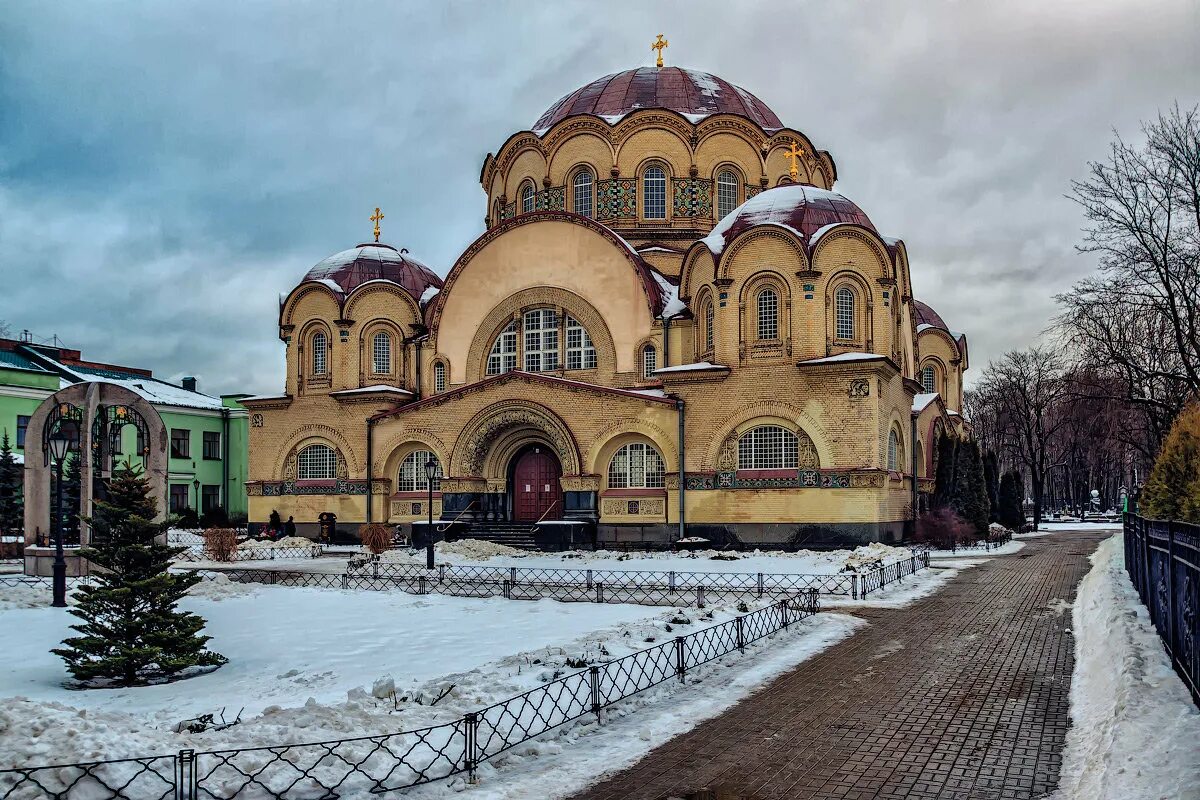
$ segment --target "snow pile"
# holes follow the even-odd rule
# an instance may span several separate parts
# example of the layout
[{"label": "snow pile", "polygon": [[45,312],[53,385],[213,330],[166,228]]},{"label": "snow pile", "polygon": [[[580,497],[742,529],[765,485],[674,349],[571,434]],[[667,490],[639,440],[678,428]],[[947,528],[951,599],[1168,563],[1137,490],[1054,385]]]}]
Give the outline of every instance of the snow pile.
[{"label": "snow pile", "polygon": [[1053,800],[1150,800],[1200,797],[1200,715],[1182,681],[1174,673],[1161,643],[1124,570],[1123,536],[1119,534],[1104,541],[1091,557],[1093,568],[1080,584],[1072,615],[1077,657],[1070,694],[1072,728],[1068,731],[1059,786]]},{"label": "snow pile", "polygon": [[[52,588],[49,582],[43,583],[24,583],[13,585],[0,585],[0,611],[6,610],[44,608],[50,606],[52,599]],[[67,592],[67,599],[68,605],[74,605],[72,586],[68,583]]]},{"label": "snow pile", "polygon": [[[440,556],[457,556],[463,558],[483,561],[497,557],[521,557],[526,555],[526,551],[504,545],[476,539],[464,539],[451,542],[436,542],[435,552]],[[425,563],[425,552],[423,548],[410,550],[389,550],[380,555],[381,561],[404,563]]]},{"label": "snow pile", "polygon": [[1006,527],[996,522],[989,523],[989,535],[994,538],[1014,535],[1014,532]]},{"label": "snow pile", "polygon": [[225,574],[217,572],[203,573],[203,580],[192,587],[187,594],[192,597],[217,601],[235,597],[240,597],[255,593],[260,588],[260,584],[231,581]]},{"label": "snow pile", "polygon": [[857,548],[846,557],[841,572],[868,572],[890,563],[911,558],[913,554],[908,548],[896,547],[877,542],[873,542]]}]

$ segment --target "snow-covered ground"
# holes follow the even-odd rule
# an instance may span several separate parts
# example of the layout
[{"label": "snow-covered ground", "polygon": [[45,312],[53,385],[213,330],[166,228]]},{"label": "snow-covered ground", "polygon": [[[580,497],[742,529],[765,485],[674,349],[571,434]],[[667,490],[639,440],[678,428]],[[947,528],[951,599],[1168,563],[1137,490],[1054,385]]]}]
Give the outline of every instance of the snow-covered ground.
[{"label": "snow-covered ground", "polygon": [[1072,726],[1067,735],[1059,788],[1053,800],[1195,800],[1200,797],[1200,711],[1194,706],[1184,684],[1173,671],[1164,648],[1125,571],[1122,534],[1118,534],[1104,541],[1090,559],[1094,566],[1080,584],[1072,615],[1076,660],[1070,696]]},{"label": "snow-covered ground", "polygon": [[1023,542],[1015,539],[998,546],[988,549],[982,547],[960,548],[956,550],[929,550],[930,559],[961,558],[965,557],[984,556],[989,557],[1014,554],[1019,551],[1025,546]]},{"label": "snow-covered ground", "polygon": [[1064,522],[1052,522],[1042,521],[1038,531],[1047,532],[1076,531],[1103,531],[1107,530],[1116,531],[1122,530],[1122,523],[1118,521],[1114,522],[1107,521],[1101,522],[1084,521]]}]

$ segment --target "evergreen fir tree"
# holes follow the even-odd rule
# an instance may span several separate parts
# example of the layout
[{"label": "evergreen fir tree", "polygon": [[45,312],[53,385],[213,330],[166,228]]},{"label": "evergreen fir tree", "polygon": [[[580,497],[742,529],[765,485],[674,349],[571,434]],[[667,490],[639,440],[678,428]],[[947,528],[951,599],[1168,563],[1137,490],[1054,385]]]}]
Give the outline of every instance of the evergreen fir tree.
[{"label": "evergreen fir tree", "polygon": [[13,455],[6,429],[0,437],[0,535],[13,536],[22,534],[24,518],[23,495],[23,471]]},{"label": "evergreen fir tree", "polygon": [[1000,474],[998,457],[995,451],[989,450],[984,455],[984,476],[989,507],[989,522],[998,522],[999,506],[999,484]]},{"label": "evergreen fir tree", "polygon": [[942,435],[937,440],[937,462],[935,476],[935,486],[932,501],[932,506],[935,510],[952,506],[955,489],[955,479],[958,438],[948,435]]},{"label": "evergreen fir tree", "polygon": [[94,503],[95,515],[86,521],[93,530],[94,546],[82,549],[81,554],[100,568],[76,594],[78,605],[70,611],[83,622],[70,626],[81,635],[64,640],[63,647],[51,651],[63,657],[70,672],[78,680],[89,686],[138,685],[167,680],[190,668],[222,665],[227,659],[206,649],[209,636],[199,634],[206,621],[192,613],[177,611],[176,604],[201,577],[167,572],[171,559],[183,549],[158,544],[155,540],[165,526],[152,521],[158,509],[140,469],[135,471],[128,460],[118,466],[108,484],[108,499]]},{"label": "evergreen fir tree", "polygon": [[1020,531],[1025,522],[1023,510],[1023,487],[1020,475],[1017,471],[1013,470],[1003,473],[1000,482],[998,496],[998,523],[1015,532]]},{"label": "evergreen fir tree", "polygon": [[80,521],[82,470],[82,457],[77,451],[73,451],[67,458],[63,471],[63,535],[65,543],[77,544],[80,540]]},{"label": "evergreen fir tree", "polygon": [[977,537],[984,538],[988,535],[989,510],[983,463],[978,443],[972,440],[958,442],[958,450],[952,506],[958,515],[972,527]]},{"label": "evergreen fir tree", "polygon": [[1140,498],[1141,512],[1149,518],[1200,523],[1200,403],[1193,403],[1176,418],[1155,461]]}]

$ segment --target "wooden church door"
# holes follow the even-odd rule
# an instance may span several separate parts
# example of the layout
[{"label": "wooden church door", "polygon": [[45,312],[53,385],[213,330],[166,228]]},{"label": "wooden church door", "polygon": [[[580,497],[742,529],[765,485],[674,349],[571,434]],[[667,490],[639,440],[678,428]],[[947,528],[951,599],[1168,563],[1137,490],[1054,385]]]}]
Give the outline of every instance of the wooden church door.
[{"label": "wooden church door", "polygon": [[542,447],[536,447],[524,452],[519,458],[514,468],[514,518],[519,521],[535,522],[550,510],[550,518],[560,518],[562,514],[561,469],[557,458]]}]

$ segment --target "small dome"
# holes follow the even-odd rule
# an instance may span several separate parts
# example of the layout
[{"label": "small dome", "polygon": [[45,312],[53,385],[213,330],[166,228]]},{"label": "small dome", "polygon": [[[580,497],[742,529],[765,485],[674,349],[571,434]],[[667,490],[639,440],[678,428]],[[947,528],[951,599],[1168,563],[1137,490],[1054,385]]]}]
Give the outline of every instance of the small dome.
[{"label": "small dome", "polygon": [[864,212],[853,202],[839,193],[806,185],[783,185],[764,191],[748,200],[719,222],[709,235],[702,240],[714,254],[720,255],[727,244],[743,232],[755,226],[771,224],[790,229],[799,235],[807,246],[810,242],[811,236],[827,226],[843,223],[860,225],[877,234],[877,230]]},{"label": "small dome", "polygon": [[713,114],[726,113],[738,115],[751,120],[769,132],[785,127],[774,112],[761,100],[749,92],[711,74],[677,67],[644,67],[603,76],[565,96],[544,112],[533,126],[534,131],[547,130],[560,121],[572,116],[589,114],[598,116],[613,124],[631,112],[641,109],[667,109],[681,113],[694,123]]},{"label": "small dome", "polygon": [[918,300],[914,300],[913,302],[916,315],[916,323],[919,325],[929,325],[944,330],[949,331],[948,327],[939,315],[928,305]]},{"label": "small dome", "polygon": [[321,282],[346,294],[361,284],[374,280],[385,280],[400,286],[419,302],[430,287],[441,289],[443,281],[428,267],[404,251],[383,243],[366,243],[330,256],[313,266],[303,280]]}]

